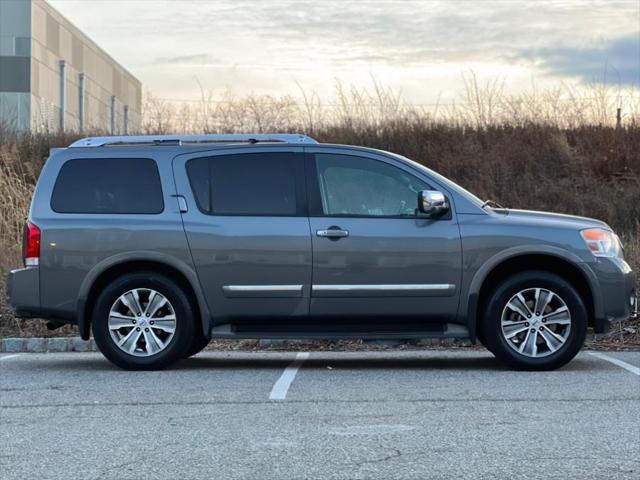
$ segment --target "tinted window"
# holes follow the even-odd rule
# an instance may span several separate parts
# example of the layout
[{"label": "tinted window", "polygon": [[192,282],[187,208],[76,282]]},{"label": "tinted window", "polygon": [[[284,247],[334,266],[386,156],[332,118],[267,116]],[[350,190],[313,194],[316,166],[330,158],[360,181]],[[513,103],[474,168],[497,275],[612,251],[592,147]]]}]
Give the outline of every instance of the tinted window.
[{"label": "tinted window", "polygon": [[156,163],[150,159],[77,159],[66,162],[61,169],[54,188],[51,202],[52,210],[61,213],[138,214],[154,214],[162,212],[163,208],[162,188]]},{"label": "tinted window", "polygon": [[258,154],[226,155],[190,160],[186,167],[190,182],[200,210],[207,214],[232,215],[296,215],[298,208],[296,188],[296,171],[302,164],[294,158],[296,154],[286,153],[262,153]]},{"label": "tinted window", "polygon": [[316,163],[323,214],[329,215],[384,216],[414,216],[418,214],[418,192],[429,188],[426,183],[403,170],[383,162],[361,157],[329,154],[317,154]]}]

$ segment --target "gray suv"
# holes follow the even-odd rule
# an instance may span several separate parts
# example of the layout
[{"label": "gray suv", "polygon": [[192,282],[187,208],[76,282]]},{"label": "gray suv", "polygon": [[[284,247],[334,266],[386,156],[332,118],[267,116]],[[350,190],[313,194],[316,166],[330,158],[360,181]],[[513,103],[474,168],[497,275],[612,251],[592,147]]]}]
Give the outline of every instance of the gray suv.
[{"label": "gray suv", "polygon": [[10,272],[8,286],[11,302],[18,316],[48,319],[50,329],[66,323],[76,324],[83,339],[93,333],[97,346],[112,363],[127,369],[160,369],[203,349],[211,338],[346,338],[367,339],[466,338],[483,343],[499,360],[517,369],[542,370],[558,368],[572,359],[583,345],[588,327],[603,333],[611,322],[637,314],[634,274],[624,259],[621,242],[608,225],[598,220],[556,214],[506,209],[481,200],[454,183],[422,165],[392,153],[353,146],[320,144],[305,135],[248,135],[160,136],[87,138],[52,152],[39,178],[24,233],[24,268]]}]

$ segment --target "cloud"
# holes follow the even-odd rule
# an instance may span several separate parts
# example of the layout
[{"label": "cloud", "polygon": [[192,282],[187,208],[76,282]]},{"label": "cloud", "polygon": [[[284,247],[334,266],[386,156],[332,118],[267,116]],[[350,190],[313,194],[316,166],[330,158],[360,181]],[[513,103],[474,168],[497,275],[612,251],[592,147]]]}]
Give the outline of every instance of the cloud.
[{"label": "cloud", "polygon": [[522,51],[518,56],[535,61],[548,74],[563,77],[577,77],[584,82],[598,82],[640,86],[640,34],[636,34],[621,37],[590,47],[548,47]]},{"label": "cloud", "polygon": [[[440,63],[494,62],[508,59],[526,49],[552,48],[558,45],[581,46],[595,38],[608,38],[613,24],[621,36],[638,30],[637,21],[640,10],[637,0],[573,0],[569,1],[491,0],[361,0],[354,2],[339,0],[219,0],[215,2],[194,1],[186,2],[155,0],[156,8],[149,9],[149,0],[128,0],[126,13],[111,0],[92,0],[90,8],[86,7],[86,0],[49,0],[68,14],[110,51],[119,51],[117,58],[136,64],[146,63],[143,59],[156,59],[156,64],[193,65],[228,64],[249,65],[271,64],[275,69],[295,65],[310,69],[348,66],[351,61],[360,69],[364,63],[373,66],[410,66]],[[130,48],[133,40],[137,48]]]},{"label": "cloud", "polygon": [[637,20],[640,9],[636,0],[578,0],[570,2],[543,2],[491,0],[423,1],[381,1],[349,2],[329,0],[289,4],[288,0],[280,0],[280,6],[294,14],[282,15],[281,10],[269,4],[253,4],[251,17],[236,16],[221,23],[240,31],[248,29],[263,43],[277,45],[277,54],[271,57],[274,62],[284,57],[300,59],[321,58],[326,64],[343,65],[355,59],[356,64],[367,63],[374,65],[411,66],[441,63],[493,62],[507,59],[522,50],[530,48],[552,48],[557,45],[581,46],[595,38],[606,38],[614,24],[620,34],[637,31]]},{"label": "cloud", "polygon": [[[638,71],[633,35],[637,34],[640,5],[637,0],[360,0],[350,2],[339,0],[238,0],[196,1],[154,0],[154,8],[149,8],[150,0],[127,0],[126,10],[113,0],[49,0],[101,46],[132,71],[151,89],[173,98],[178,87],[198,93],[195,76],[208,88],[233,88],[239,92],[290,92],[298,83],[309,89],[330,90],[332,79],[339,78],[347,84],[368,82],[370,73],[407,91],[415,84],[414,95],[432,102],[442,89],[445,95],[453,95],[460,81],[460,72],[472,69],[483,76],[509,76],[510,87],[528,88],[532,78],[544,82],[602,79],[604,68],[608,65],[607,81],[633,83]],[[593,39],[608,39],[595,44]]]},{"label": "cloud", "polygon": [[185,55],[165,57],[159,57],[155,59],[155,63],[160,64],[173,64],[196,65],[210,65],[215,64],[219,62],[219,60],[212,56],[208,54],[192,54],[190,55]]}]

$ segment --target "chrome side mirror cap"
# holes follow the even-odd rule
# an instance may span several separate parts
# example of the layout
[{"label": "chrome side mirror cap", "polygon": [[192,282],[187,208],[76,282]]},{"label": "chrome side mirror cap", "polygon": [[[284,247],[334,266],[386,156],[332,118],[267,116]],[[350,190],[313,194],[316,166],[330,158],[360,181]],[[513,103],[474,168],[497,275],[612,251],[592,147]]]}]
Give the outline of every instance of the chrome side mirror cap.
[{"label": "chrome side mirror cap", "polygon": [[418,193],[418,208],[420,212],[432,217],[438,217],[446,214],[451,210],[447,199],[442,192],[434,190],[425,190]]}]

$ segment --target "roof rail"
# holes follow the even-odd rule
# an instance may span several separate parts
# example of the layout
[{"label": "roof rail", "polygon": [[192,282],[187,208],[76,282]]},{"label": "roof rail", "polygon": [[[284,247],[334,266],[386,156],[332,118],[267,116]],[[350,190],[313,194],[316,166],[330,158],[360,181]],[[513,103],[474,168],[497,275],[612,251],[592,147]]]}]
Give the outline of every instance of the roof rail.
[{"label": "roof rail", "polygon": [[240,143],[285,143],[308,144],[317,144],[318,142],[310,137],[302,134],[208,134],[204,135],[159,135],[137,136],[115,136],[93,137],[86,138],[75,141],[69,146],[70,148],[85,147],[120,146],[143,145],[174,145],[219,143],[223,144]]}]

